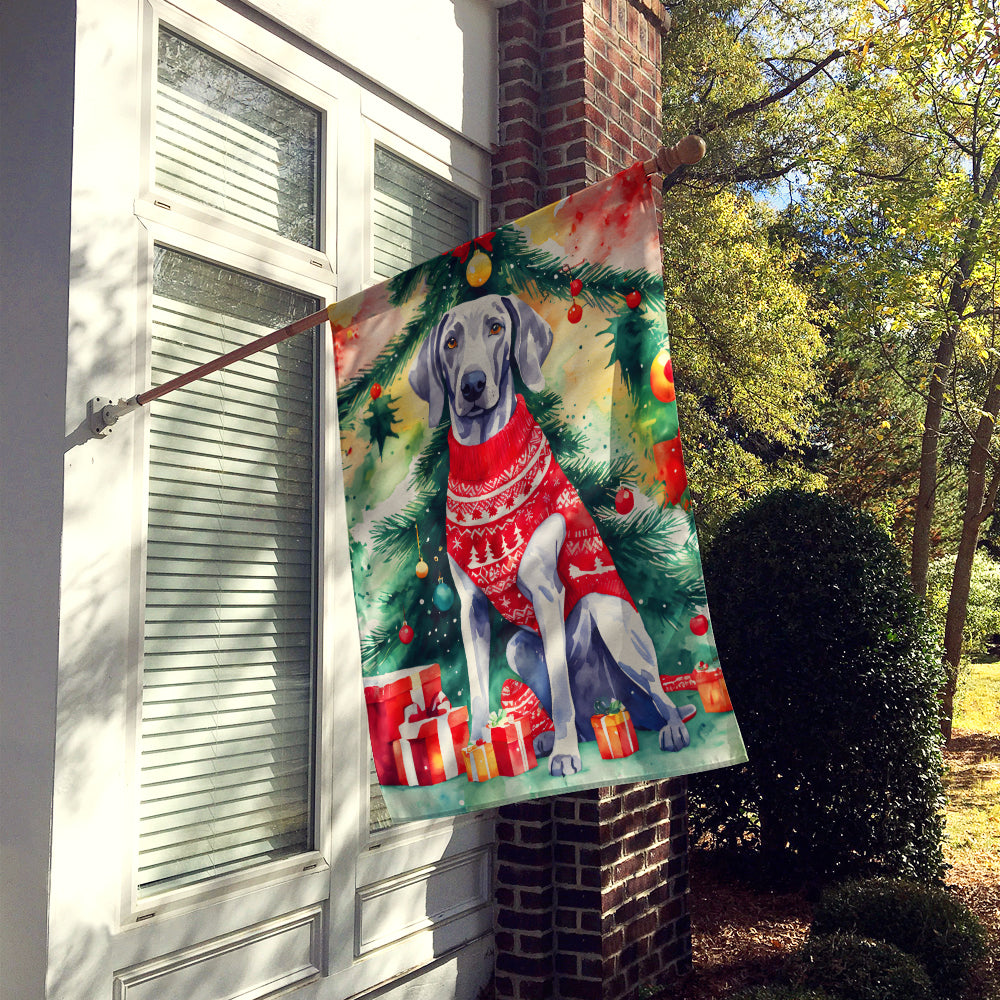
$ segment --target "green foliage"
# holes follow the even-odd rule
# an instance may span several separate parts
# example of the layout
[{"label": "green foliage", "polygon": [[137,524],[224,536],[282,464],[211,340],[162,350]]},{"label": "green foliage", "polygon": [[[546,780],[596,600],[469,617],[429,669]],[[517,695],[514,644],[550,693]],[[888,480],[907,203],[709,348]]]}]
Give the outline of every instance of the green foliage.
[{"label": "green foliage", "polygon": [[776,985],[758,986],[743,990],[733,996],[730,1000],[839,1000],[820,988],[804,988],[793,986],[777,984]]},{"label": "green foliage", "polygon": [[801,987],[825,989],[839,1000],[934,1000],[934,993],[928,974],[919,961],[892,945],[850,934],[833,934],[810,938],[792,967],[792,981]]},{"label": "green foliage", "polygon": [[[1000,606],[997,601],[997,596],[1000,592],[1000,564],[982,549],[978,549],[974,560],[965,627],[963,631],[963,656],[972,657],[986,652],[990,636],[1000,633]],[[943,631],[955,561],[954,557],[943,557],[932,562],[929,572],[927,597],[931,616]]]},{"label": "green foliage", "polygon": [[796,490],[778,490],[738,513],[722,528],[705,555],[705,574],[718,646],[750,758],[748,765],[691,779],[694,833],[712,835],[720,845],[745,851],[767,870],[820,877],[854,874],[895,874],[931,880],[942,875],[943,793],[937,698],[942,673],[934,641],[892,541],[870,518],[829,497]]},{"label": "green foliage", "polygon": [[922,962],[939,996],[947,998],[960,998],[973,968],[986,954],[986,936],[982,924],[963,904],[942,887],[931,887],[900,879],[874,879],[831,887],[824,892],[814,912],[813,935],[850,933],[892,944]]},{"label": "green foliage", "polygon": [[700,528],[709,533],[747,498],[774,487],[808,481],[802,457],[815,416],[815,402],[821,383],[824,348],[805,296],[794,273],[792,252],[772,233],[773,212],[751,199],[726,193],[710,196],[675,190],[664,226],[664,275],[672,350],[677,362],[676,377],[678,408],[689,478],[697,490],[696,514]]}]

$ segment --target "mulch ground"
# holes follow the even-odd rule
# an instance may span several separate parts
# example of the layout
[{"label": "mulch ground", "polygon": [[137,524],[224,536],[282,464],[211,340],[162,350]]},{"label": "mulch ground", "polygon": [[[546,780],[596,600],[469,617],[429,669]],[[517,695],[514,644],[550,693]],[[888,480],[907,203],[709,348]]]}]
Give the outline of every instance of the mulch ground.
[{"label": "mulch ground", "polygon": [[[807,940],[813,910],[808,889],[789,892],[763,890],[747,884],[732,873],[714,851],[692,850],[689,857],[691,874],[690,908],[692,924],[693,971],[664,995],[679,1000],[724,1000],[742,988],[774,981],[788,956]],[[991,956],[977,973],[968,993],[970,1000],[1000,1000],[1000,857],[973,857],[951,868],[945,882],[984,923],[991,938]],[[980,759],[1000,759],[996,738],[983,739],[982,734],[956,733],[945,754],[949,767],[958,770]]]}]

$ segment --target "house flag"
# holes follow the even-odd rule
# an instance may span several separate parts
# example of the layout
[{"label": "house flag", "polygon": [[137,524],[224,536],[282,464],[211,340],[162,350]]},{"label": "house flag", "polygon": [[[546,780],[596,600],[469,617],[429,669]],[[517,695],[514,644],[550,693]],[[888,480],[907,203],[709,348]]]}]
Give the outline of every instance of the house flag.
[{"label": "house flag", "polygon": [[713,637],[679,434],[655,213],[649,180],[641,165],[438,256],[332,308],[343,474],[367,718],[375,766],[390,815],[396,822],[490,808],[504,803],[598,786],[675,776],[739,763],[747,759]]}]

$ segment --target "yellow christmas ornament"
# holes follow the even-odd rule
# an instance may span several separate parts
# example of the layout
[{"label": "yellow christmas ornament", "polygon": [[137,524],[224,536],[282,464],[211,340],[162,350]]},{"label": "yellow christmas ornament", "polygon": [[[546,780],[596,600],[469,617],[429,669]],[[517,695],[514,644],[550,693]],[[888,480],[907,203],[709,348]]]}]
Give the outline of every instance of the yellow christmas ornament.
[{"label": "yellow christmas ornament", "polygon": [[420,541],[418,528],[415,524],[415,529],[418,553],[418,562],[415,567],[415,574],[420,579],[426,578],[429,572],[429,566],[423,558],[420,549]]},{"label": "yellow christmas ornament", "polygon": [[469,284],[474,287],[480,287],[488,280],[492,272],[492,262],[490,257],[478,249],[469,260],[466,271],[466,277]]},{"label": "yellow christmas ornament", "polygon": [[650,370],[650,384],[653,395],[662,402],[667,403],[675,401],[675,391],[671,359],[668,351],[664,349],[659,352],[654,360]]}]

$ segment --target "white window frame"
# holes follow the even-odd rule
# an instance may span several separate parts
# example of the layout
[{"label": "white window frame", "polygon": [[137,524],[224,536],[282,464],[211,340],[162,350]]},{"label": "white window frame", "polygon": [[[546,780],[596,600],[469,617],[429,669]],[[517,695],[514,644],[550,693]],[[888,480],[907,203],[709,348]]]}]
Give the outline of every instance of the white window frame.
[{"label": "white window frame", "polygon": [[[153,246],[158,244],[315,295],[323,306],[373,284],[371,228],[375,142],[476,198],[480,233],[488,220],[489,154],[393,98],[373,93],[351,72],[315,57],[224,4],[206,0],[144,0],[140,71],[142,91],[140,182],[133,212],[139,221],[136,386],[147,387],[150,362]],[[323,326],[318,354],[320,406],[327,416],[318,427],[319,552],[314,809],[315,851],[138,899],[134,866],[138,827],[139,737],[148,478],[149,422],[144,407],[135,414],[133,501],[137,515],[132,540],[125,803],[128,814],[116,933],[111,944],[114,968],[122,971],[122,981],[141,981],[144,969],[159,969],[168,953],[192,948],[192,942],[220,940],[283,914],[313,913],[323,941],[315,962],[324,982],[323,997],[348,996],[418,968],[490,929],[492,812],[407,824],[369,834],[367,723],[361,682],[360,647],[346,537],[332,344]],[[304,247],[231,220],[175,193],[161,194],[153,184],[152,113],[159,20],[167,27],[322,111],[319,249]],[[381,898],[452,871],[459,872],[470,893],[454,907],[373,936],[364,923]],[[343,794],[344,762],[357,763],[351,794]]]},{"label": "white window frame", "polygon": [[[154,185],[152,94],[155,83],[157,40],[160,23],[317,109],[321,115],[319,159],[326,165],[336,148],[337,99],[287,70],[302,54],[262,30],[259,42],[283,61],[272,61],[168,3],[147,3],[144,20],[145,84],[142,125],[142,184],[134,209],[147,237],[139,250],[139,342],[136,350],[137,384],[148,385],[151,357],[153,247],[159,245],[291,288],[318,299],[321,308],[337,298],[336,274],[328,248],[336,231],[335,203],[320,172],[318,189],[320,248],[310,248],[237,222],[173,192],[159,193]],[[320,819],[328,807],[320,793],[330,786],[319,776],[330,746],[320,733],[322,691],[329,686],[333,668],[323,634],[324,622],[332,620],[335,603],[330,573],[320,572],[316,580],[315,711],[313,812],[314,846],[310,851],[139,899],[136,866],[139,790],[139,735],[142,709],[141,682],[145,595],[149,460],[149,407],[136,413],[136,510],[141,513],[133,532],[133,601],[131,606],[128,735],[133,760],[126,792],[130,815],[120,914],[121,927],[137,926],[159,915],[190,911],[244,890],[285,883],[303,873],[322,874],[329,870],[330,846]],[[331,548],[334,494],[317,467],[317,544],[321,553]],[[335,406],[335,388],[332,384],[332,347],[321,326],[316,390],[321,413]],[[330,461],[328,431],[320,419],[316,452],[320,465]]]}]

